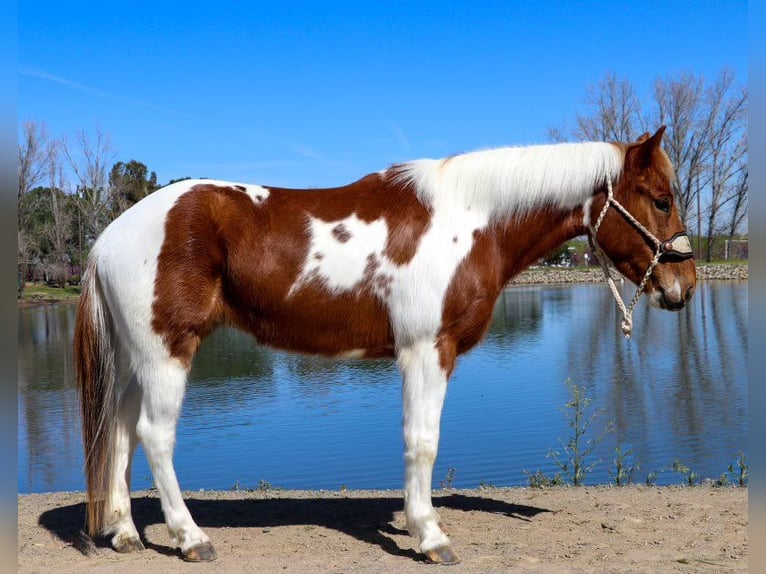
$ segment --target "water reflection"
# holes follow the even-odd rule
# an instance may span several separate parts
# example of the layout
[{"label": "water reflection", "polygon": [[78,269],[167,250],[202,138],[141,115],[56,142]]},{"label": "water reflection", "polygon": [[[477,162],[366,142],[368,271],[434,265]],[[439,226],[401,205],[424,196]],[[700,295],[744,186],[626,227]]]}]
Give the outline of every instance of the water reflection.
[{"label": "water reflection", "polygon": [[[523,470],[556,470],[545,454],[570,434],[560,409],[568,399],[565,378],[587,387],[595,408],[602,408],[616,427],[595,453],[602,461],[589,480],[606,483],[615,445],[633,448],[642,476],[658,470],[660,483],[679,482],[668,470],[676,456],[702,476],[717,477],[747,443],[747,282],[702,282],[690,308],[677,314],[648,309],[644,300],[635,312],[633,340],[627,342],[620,331],[618,313],[608,290],[602,285],[513,287],[499,299],[485,343],[460,360],[451,381],[443,418],[442,447],[434,476],[437,483],[451,467],[456,467],[455,486],[475,486],[482,480],[499,484],[523,484]],[[224,328],[206,340],[194,361],[179,429],[176,465],[184,488],[229,488],[235,481],[254,486],[260,479],[291,488],[399,487],[402,478],[399,377],[393,361],[339,361],[283,354],[257,346],[250,336]],[[73,304],[19,310],[19,491],[26,492],[82,488],[78,411],[71,364],[71,347],[75,310]],[[144,456],[139,453],[134,470],[134,487],[151,484]],[[624,297],[632,297],[632,287],[625,286]]]},{"label": "water reflection", "polygon": [[19,397],[18,403],[19,435],[19,488],[23,491],[53,489],[62,475],[79,477],[81,465],[79,426],[79,415],[72,369],[71,344],[74,326],[75,305],[64,304],[54,306],[20,310],[18,321],[18,349]]}]

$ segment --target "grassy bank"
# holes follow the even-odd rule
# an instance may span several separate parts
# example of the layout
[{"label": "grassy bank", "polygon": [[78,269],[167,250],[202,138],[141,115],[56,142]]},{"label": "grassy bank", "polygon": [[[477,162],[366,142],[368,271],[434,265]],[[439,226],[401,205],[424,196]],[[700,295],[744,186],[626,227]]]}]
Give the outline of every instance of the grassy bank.
[{"label": "grassy bank", "polygon": [[19,303],[26,304],[47,304],[64,301],[75,300],[79,298],[81,291],[81,286],[68,286],[64,288],[53,287],[42,284],[34,284],[28,283],[25,287],[21,297],[19,299]]}]

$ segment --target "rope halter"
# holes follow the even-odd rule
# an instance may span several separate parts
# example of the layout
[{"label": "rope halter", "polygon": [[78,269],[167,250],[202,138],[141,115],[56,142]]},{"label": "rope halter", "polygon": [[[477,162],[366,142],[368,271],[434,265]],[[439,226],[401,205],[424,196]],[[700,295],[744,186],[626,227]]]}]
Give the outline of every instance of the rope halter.
[{"label": "rope halter", "polygon": [[[627,209],[614,198],[611,179],[607,179],[607,196],[606,201],[594,225],[588,225],[590,231],[589,240],[593,249],[597,256],[608,284],[615,300],[622,313],[621,330],[628,340],[632,333],[632,313],[651,275],[661,259],[669,261],[681,261],[693,257],[693,252],[690,240],[685,231],[679,232],[672,236],[669,240],[662,242],[635,218],[631,215]],[[655,247],[655,253],[651,262],[640,282],[630,303],[627,307],[622,299],[609,269],[608,263],[609,259],[598,243],[597,236],[600,227],[610,207],[614,207],[630,223]]]}]

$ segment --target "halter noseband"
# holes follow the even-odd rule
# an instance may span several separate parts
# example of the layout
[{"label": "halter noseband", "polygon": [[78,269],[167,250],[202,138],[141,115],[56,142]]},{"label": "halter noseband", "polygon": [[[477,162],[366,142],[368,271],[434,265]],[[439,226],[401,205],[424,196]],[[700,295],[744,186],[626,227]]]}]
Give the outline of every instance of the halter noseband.
[{"label": "halter noseband", "polygon": [[[610,289],[623,315],[621,323],[621,328],[626,338],[630,338],[632,331],[632,314],[648,280],[660,260],[671,261],[681,261],[691,258],[693,254],[691,243],[685,231],[679,232],[666,241],[662,242],[634,217],[614,197],[611,179],[607,179],[607,196],[606,201],[594,225],[587,224],[590,231],[589,240],[598,258]],[[638,286],[635,294],[628,307],[624,304],[609,270],[608,263],[609,259],[598,243],[597,236],[600,227],[610,206],[614,206],[645,238],[655,246],[655,254],[648,268]]]}]

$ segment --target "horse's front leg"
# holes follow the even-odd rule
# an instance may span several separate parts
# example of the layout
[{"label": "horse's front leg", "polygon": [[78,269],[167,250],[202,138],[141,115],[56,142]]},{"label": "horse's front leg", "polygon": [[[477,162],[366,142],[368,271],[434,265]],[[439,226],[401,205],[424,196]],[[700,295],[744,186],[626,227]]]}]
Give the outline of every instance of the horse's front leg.
[{"label": "horse's front leg", "polygon": [[449,539],[442,529],[441,521],[432,504],[431,495],[433,467],[438,451],[440,419],[449,376],[454,365],[455,356],[454,347],[447,342],[423,341],[402,349],[398,353],[398,364],[403,376],[403,427],[406,471],[404,493],[407,527],[410,533],[418,538],[420,549],[431,562],[447,564],[457,563],[459,559],[452,549]]}]

